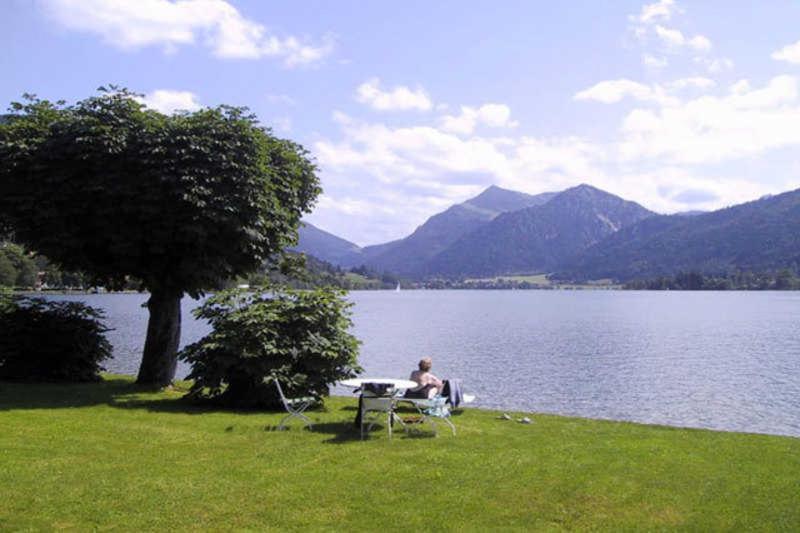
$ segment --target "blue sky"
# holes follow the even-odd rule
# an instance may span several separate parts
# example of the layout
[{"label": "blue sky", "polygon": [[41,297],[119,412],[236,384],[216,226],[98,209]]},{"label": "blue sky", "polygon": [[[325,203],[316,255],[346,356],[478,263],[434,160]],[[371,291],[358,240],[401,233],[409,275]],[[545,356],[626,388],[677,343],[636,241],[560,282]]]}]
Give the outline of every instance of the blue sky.
[{"label": "blue sky", "polygon": [[589,183],[662,212],[718,208],[800,186],[800,3],[774,0],[763,2],[657,0],[653,2],[384,2],[169,0],[7,0],[0,4],[1,73],[0,102],[4,107],[25,92],[71,101],[90,96],[99,85],[114,83],[147,95],[146,104],[164,111],[224,103],[249,106],[277,134],[303,143],[316,157],[325,193],[308,219],[323,228],[363,245],[404,237],[429,216],[494,184],[533,193]]}]

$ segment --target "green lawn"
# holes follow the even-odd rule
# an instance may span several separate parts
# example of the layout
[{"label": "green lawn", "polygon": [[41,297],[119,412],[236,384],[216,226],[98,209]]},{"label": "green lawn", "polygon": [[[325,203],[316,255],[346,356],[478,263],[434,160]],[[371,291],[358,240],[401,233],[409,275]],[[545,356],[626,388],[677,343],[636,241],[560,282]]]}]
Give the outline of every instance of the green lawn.
[{"label": "green lawn", "polygon": [[468,409],[453,417],[459,432],[456,438],[443,430],[438,438],[397,436],[391,443],[383,430],[361,443],[352,427],[354,399],[329,399],[326,410],[311,413],[317,423],[316,430],[270,431],[282,415],[275,413],[209,411],[188,406],[179,399],[181,392],[143,392],[125,378],[111,377],[101,384],[65,386],[0,383],[0,530],[68,530],[327,529],[361,531],[435,529],[480,531],[490,529],[589,529],[800,530],[800,439],[682,429],[538,415],[531,426],[499,420],[496,412]]}]

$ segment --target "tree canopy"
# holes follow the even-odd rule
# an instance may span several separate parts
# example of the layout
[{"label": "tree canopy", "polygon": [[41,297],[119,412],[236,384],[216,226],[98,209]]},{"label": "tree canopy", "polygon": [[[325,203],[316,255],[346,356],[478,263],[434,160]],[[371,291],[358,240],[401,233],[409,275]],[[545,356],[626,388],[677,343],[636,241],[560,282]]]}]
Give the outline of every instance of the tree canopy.
[{"label": "tree canopy", "polygon": [[[70,106],[25,95],[25,102],[13,104],[4,124],[0,127],[0,225],[13,227],[15,240],[59,263],[65,269],[84,272],[96,284],[116,288],[133,276],[152,294],[149,304],[151,315],[140,382],[166,384],[173,378],[179,334],[180,298],[184,293],[196,296],[230,278],[251,272],[273,259],[296,240],[301,215],[310,210],[320,190],[315,167],[303,146],[274,136],[243,108],[224,106],[168,115],[146,108],[136,95],[122,88],[101,89],[101,93]],[[146,372],[149,360],[156,366]]]}]

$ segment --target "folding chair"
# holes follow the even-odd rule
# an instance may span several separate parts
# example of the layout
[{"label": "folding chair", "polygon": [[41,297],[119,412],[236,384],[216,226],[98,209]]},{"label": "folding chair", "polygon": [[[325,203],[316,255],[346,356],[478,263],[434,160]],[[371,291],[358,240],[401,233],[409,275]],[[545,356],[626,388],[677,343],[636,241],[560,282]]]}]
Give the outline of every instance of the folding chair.
[{"label": "folding chair", "polygon": [[278,430],[282,430],[286,428],[286,422],[292,418],[297,418],[305,422],[305,427],[312,428],[313,425],[310,419],[302,413],[315,402],[315,398],[311,397],[287,398],[284,394],[278,379],[272,378],[275,384],[284,407],[288,414],[287,416],[283,418],[277,428]]},{"label": "folding chair", "polygon": [[360,434],[362,441],[365,434],[365,427],[367,432],[386,415],[386,421],[388,429],[389,439],[392,439],[392,426],[395,421],[403,425],[402,421],[396,414],[394,410],[397,399],[395,390],[390,388],[373,387],[374,384],[368,383],[364,383],[361,388],[360,407]]},{"label": "folding chair", "polygon": [[437,419],[445,422],[450,428],[454,436],[456,435],[456,429],[450,418],[450,409],[447,403],[447,397],[441,396],[437,396],[431,399],[418,399],[404,398],[400,401],[411,403],[417,410],[421,416],[419,423],[420,425],[426,422],[430,422],[435,434],[439,435],[436,423]]}]

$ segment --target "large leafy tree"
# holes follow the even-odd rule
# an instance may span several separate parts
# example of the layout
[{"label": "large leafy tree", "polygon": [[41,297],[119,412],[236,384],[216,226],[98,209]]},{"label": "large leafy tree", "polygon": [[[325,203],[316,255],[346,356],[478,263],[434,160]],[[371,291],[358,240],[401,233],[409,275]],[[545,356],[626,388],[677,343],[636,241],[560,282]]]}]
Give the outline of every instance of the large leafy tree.
[{"label": "large leafy tree", "polygon": [[118,288],[133,276],[151,293],[147,305],[150,315],[138,382],[165,386],[174,378],[180,334],[181,298],[186,293],[195,297],[229,279],[252,271],[275,259],[296,237],[301,214],[309,211],[320,191],[314,165],[301,145],[275,137],[242,108],[224,106],[168,116],[146,108],[127,90],[101,88],[101,93],[70,106],[26,96],[26,102],[12,104],[10,117],[0,127],[0,223],[13,227],[16,240],[58,262],[65,269],[85,272],[95,283]]}]

